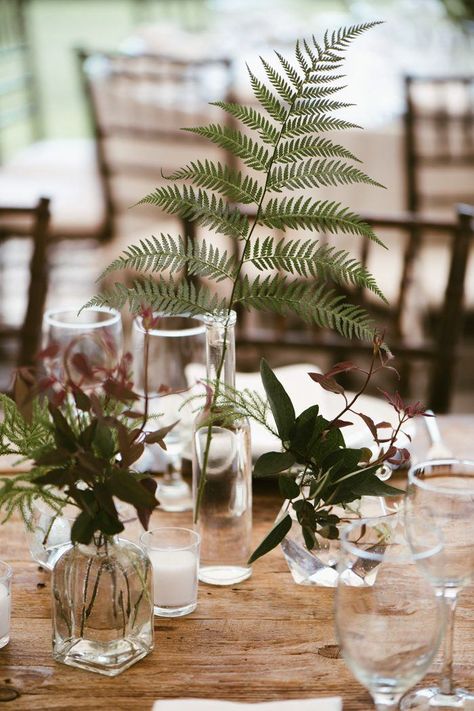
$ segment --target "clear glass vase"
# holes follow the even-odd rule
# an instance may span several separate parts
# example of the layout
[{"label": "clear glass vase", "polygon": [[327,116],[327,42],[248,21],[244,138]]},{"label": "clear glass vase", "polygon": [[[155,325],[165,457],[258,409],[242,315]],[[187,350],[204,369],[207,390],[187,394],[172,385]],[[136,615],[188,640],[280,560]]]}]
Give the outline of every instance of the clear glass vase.
[{"label": "clear glass vase", "polygon": [[[193,496],[195,525],[201,536],[201,553],[199,578],[202,582],[218,585],[233,585],[251,576],[251,567],[247,562],[251,552],[252,510],[252,470],[250,440],[250,426],[246,417],[234,412],[230,419],[228,411],[220,422],[218,408],[214,408],[212,422],[209,421],[209,412],[205,407],[195,423],[193,462]],[[207,380],[219,383],[218,388],[235,387],[235,312],[206,318],[206,336]]]},{"label": "clear glass vase", "polygon": [[[309,551],[305,543],[301,528],[297,520],[296,514],[293,509],[289,508],[289,502],[285,501],[279,514],[277,520],[289,511],[293,523],[291,529],[280,544],[293,579],[297,584],[304,585],[327,587],[337,587],[338,576],[337,569],[340,547],[340,539],[331,540],[316,534],[316,547]],[[344,509],[338,506],[332,508],[331,513],[337,514],[346,524],[361,518],[375,518],[386,517],[387,521],[394,521],[398,515],[397,511],[388,512],[381,497],[364,496],[358,501],[351,504],[350,508]]]},{"label": "clear glass vase", "polygon": [[56,661],[111,676],[117,675],[153,650],[153,601],[151,564],[145,550],[124,539],[99,537],[89,546],[76,544],[62,555],[55,565],[52,576],[53,606],[53,656]]}]

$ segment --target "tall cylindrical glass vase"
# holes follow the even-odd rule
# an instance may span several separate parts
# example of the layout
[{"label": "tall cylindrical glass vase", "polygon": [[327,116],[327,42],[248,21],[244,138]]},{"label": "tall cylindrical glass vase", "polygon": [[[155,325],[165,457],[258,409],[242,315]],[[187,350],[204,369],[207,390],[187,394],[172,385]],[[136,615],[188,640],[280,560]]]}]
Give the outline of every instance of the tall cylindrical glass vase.
[{"label": "tall cylindrical glass vase", "polygon": [[236,313],[230,312],[206,318],[206,341],[207,379],[212,389],[212,402],[208,402],[197,418],[195,426],[193,468],[193,493],[195,525],[201,536],[201,556],[199,577],[202,582],[218,585],[233,585],[251,576],[251,568],[247,562],[251,552],[252,508],[252,470],[250,440],[250,426],[247,418],[238,412],[222,408],[219,402],[219,394],[224,394],[226,389],[235,387],[235,329]]}]

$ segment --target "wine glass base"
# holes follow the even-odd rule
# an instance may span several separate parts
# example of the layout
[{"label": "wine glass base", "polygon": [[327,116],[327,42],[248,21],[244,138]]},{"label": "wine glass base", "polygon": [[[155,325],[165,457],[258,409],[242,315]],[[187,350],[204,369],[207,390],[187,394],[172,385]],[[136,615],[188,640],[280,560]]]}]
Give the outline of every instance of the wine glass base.
[{"label": "wine glass base", "polygon": [[166,481],[159,480],[156,491],[156,497],[160,504],[160,509],[167,512],[180,512],[189,511],[193,508],[191,491],[189,485],[182,479]]},{"label": "wine glass base", "polygon": [[439,711],[454,709],[469,709],[474,708],[474,695],[464,689],[460,688],[455,689],[455,693],[451,695],[442,694],[437,686],[417,690],[406,695],[400,702],[400,711],[412,711],[416,710],[423,711],[429,711],[433,709],[439,709]]}]

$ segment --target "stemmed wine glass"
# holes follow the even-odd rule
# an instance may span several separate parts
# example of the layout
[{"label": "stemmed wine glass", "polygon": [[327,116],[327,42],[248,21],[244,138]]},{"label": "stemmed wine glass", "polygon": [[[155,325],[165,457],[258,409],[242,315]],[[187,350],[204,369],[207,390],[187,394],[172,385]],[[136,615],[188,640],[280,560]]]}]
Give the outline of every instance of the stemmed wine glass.
[{"label": "stemmed wine glass", "polygon": [[426,572],[445,607],[447,619],[443,666],[439,685],[415,691],[403,699],[401,706],[402,711],[417,709],[473,708],[474,694],[454,686],[452,676],[454,623],[456,606],[459,594],[474,578],[474,462],[450,459],[421,462],[410,469],[405,508],[405,518],[408,538],[415,553],[424,543],[424,535],[433,527],[439,528],[443,537],[445,564],[442,568],[426,566]]},{"label": "stemmed wine glass", "polygon": [[87,389],[93,388],[100,384],[104,372],[115,367],[121,358],[123,350],[123,333],[121,316],[118,311],[104,307],[88,308],[79,312],[79,307],[49,309],[45,312],[43,322],[43,347],[49,352],[44,364],[49,374],[54,375],[60,383],[67,378]]},{"label": "stemmed wine glass", "polygon": [[377,711],[390,711],[398,708],[399,700],[406,691],[422,679],[433,659],[442,637],[444,616],[441,601],[420,567],[415,563],[419,559],[428,560],[434,569],[441,567],[443,561],[441,536],[436,529],[425,531],[425,538],[416,554],[411,551],[399,518],[395,515],[376,519],[362,519],[342,529],[335,609],[336,634],[345,660],[354,675],[371,693]]},{"label": "stemmed wine glass", "polygon": [[177,423],[165,438],[166,452],[155,445],[151,445],[152,468],[156,471],[163,471],[164,475],[159,482],[156,494],[164,511],[184,511],[192,509],[191,489],[182,476],[183,454],[191,458],[192,429],[194,418],[192,402],[192,366],[205,363],[205,337],[206,329],[202,319],[184,314],[173,316],[154,314],[152,328],[144,328],[143,317],[136,317],[133,326],[133,351],[135,370],[135,383],[138,393],[148,393],[148,415],[158,418],[155,426],[162,427]]}]

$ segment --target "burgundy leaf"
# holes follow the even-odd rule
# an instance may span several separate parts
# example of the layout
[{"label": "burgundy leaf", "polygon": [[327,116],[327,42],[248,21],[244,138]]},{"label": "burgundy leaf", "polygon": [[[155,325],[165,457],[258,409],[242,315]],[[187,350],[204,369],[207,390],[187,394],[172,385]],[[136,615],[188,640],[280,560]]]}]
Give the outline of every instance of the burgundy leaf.
[{"label": "burgundy leaf", "polygon": [[373,420],[367,415],[361,412],[360,412],[358,413],[357,413],[365,423],[369,429],[375,441],[378,442],[378,435],[376,426]]},{"label": "burgundy leaf", "polygon": [[321,387],[327,391],[332,392],[336,394],[344,394],[344,388],[340,385],[332,378],[326,376],[322,374],[313,372],[308,374],[312,380],[318,383]]},{"label": "burgundy leaf", "polygon": [[382,421],[378,423],[374,426],[378,429],[387,428],[392,428],[392,424],[390,422],[384,421]]},{"label": "burgundy leaf", "polygon": [[349,426],[353,425],[354,423],[350,421],[345,421],[340,419],[336,419],[336,420],[330,422],[330,428],[336,428],[340,429]]},{"label": "burgundy leaf", "polygon": [[325,373],[325,377],[330,377],[338,373],[347,372],[355,369],[359,370],[358,366],[351,361],[344,361],[334,365],[330,370]]},{"label": "burgundy leaf", "polygon": [[138,395],[130,389],[120,383],[116,381],[111,379],[107,379],[103,385],[104,390],[109,396],[114,398],[122,402],[135,401],[139,399]]},{"label": "burgundy leaf", "polygon": [[[149,444],[156,443],[160,444],[161,447],[164,443],[163,441],[166,435],[178,424],[179,420],[170,425],[163,427],[158,430],[151,432],[147,433],[145,437],[145,442]],[[162,448],[166,449],[166,445]]]},{"label": "burgundy leaf", "polygon": [[54,358],[60,353],[61,348],[59,344],[55,342],[53,342],[45,348],[41,350],[37,353],[35,357],[37,360],[41,360],[45,359]]},{"label": "burgundy leaf", "polygon": [[[149,521],[154,508],[142,507],[137,507],[137,515],[144,529],[148,530]],[[140,484],[148,491],[154,496],[155,496],[157,486],[157,482],[153,479],[149,477],[140,480]]]},{"label": "burgundy leaf", "polygon": [[75,353],[71,358],[71,363],[80,374],[86,378],[91,379],[95,376],[92,368],[88,360],[84,354],[80,353]]}]

